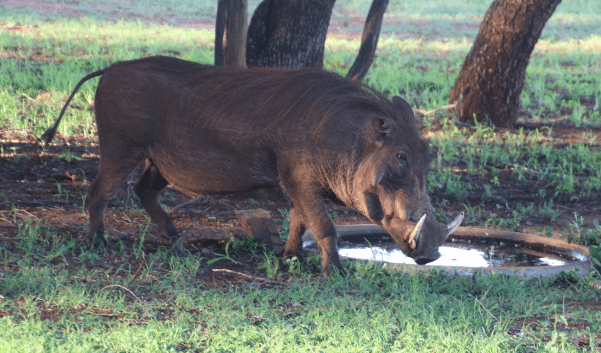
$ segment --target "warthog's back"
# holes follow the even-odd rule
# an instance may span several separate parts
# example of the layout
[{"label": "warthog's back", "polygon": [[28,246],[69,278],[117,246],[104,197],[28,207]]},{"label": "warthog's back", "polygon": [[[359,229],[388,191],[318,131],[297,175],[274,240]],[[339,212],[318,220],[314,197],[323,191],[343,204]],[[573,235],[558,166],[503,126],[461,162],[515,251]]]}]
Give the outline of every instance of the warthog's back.
[{"label": "warthog's back", "polygon": [[285,160],[311,158],[333,150],[348,152],[355,147],[365,118],[351,113],[365,109],[373,109],[379,102],[358,84],[350,82],[334,74],[319,70],[240,69],[202,65],[167,57],[152,57],[140,60],[118,63],[105,70],[98,86],[95,105],[99,137],[102,153],[116,153],[105,147],[116,144],[126,144],[152,159],[169,182],[186,191],[193,193],[229,192],[276,185],[278,181],[278,159],[280,164]]}]

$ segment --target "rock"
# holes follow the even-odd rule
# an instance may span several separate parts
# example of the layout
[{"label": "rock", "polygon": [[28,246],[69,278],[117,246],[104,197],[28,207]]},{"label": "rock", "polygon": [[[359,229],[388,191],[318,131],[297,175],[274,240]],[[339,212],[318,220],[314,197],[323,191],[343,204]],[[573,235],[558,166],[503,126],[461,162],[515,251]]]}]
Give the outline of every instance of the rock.
[{"label": "rock", "polygon": [[284,249],[284,243],[279,234],[278,228],[268,212],[263,209],[252,209],[250,210],[239,210],[235,212],[238,219],[244,231],[254,237],[258,241],[264,241],[269,249],[273,250],[275,254],[279,255],[283,253]]}]

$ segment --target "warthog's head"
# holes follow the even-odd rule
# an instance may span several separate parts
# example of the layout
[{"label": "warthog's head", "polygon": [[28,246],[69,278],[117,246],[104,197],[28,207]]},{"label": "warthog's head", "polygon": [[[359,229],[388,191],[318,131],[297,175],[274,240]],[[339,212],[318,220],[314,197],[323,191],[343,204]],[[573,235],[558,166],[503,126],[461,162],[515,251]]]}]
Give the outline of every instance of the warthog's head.
[{"label": "warthog's head", "polygon": [[409,104],[399,97],[394,97],[392,101],[395,118],[385,117],[375,117],[364,138],[364,153],[353,182],[353,205],[375,223],[383,227],[392,237],[399,248],[419,264],[425,264],[440,258],[439,247],[446,239],[461,223],[463,215],[459,216],[447,226],[437,223],[433,215],[433,210],[427,192],[427,176],[430,166],[429,146],[427,141],[420,138],[416,119]]}]

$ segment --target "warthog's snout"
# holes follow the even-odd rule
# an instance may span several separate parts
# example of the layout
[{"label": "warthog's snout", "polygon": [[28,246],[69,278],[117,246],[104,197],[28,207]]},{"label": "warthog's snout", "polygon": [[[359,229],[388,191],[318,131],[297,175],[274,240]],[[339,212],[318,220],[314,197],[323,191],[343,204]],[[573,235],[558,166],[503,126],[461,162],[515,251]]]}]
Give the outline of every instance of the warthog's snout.
[{"label": "warthog's snout", "polygon": [[[408,255],[419,265],[424,265],[436,260],[441,257],[438,247],[429,246],[425,244],[426,240],[420,241],[419,235],[421,232],[426,216],[425,214],[416,225],[414,232],[418,233],[412,239],[418,243],[412,247],[412,252]],[[447,225],[444,238],[439,246],[459,227],[464,217],[464,213],[463,212]]]}]

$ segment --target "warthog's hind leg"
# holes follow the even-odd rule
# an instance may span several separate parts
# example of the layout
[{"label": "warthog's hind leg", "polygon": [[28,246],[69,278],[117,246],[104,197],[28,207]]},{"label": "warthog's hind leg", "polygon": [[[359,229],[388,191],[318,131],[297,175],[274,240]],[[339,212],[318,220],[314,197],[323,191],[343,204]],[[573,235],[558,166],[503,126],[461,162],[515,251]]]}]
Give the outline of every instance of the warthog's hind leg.
[{"label": "warthog's hind leg", "polygon": [[129,170],[123,165],[115,165],[104,159],[101,163],[98,175],[90,186],[88,190],[90,225],[89,233],[88,237],[92,247],[97,247],[105,248],[106,252],[110,252],[110,245],[105,237],[104,220],[104,213],[107,203],[135,166],[130,166]]},{"label": "warthog's hind leg", "polygon": [[168,215],[161,207],[158,201],[158,195],[162,189],[168,185],[168,181],[162,176],[157,168],[151,160],[147,159],[144,171],[135,188],[135,191],[140,200],[142,205],[147,212],[158,227],[159,231],[164,237],[168,238],[176,250],[181,251],[183,250],[181,242],[179,239],[179,233]]},{"label": "warthog's hind leg", "polygon": [[301,236],[306,232],[306,226],[304,225],[303,216],[300,210],[296,207],[292,207],[290,211],[289,230],[289,236],[285,246],[284,258],[291,258],[295,256],[300,260],[298,261],[303,261],[302,246],[302,241]]}]

